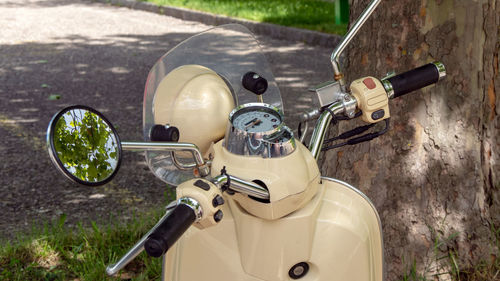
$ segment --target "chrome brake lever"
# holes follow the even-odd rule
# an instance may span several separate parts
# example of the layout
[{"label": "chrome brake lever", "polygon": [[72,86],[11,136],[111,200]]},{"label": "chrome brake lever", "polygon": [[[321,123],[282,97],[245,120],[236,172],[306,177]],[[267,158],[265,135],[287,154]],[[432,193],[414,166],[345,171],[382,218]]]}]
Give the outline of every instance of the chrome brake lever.
[{"label": "chrome brake lever", "polygon": [[155,226],[151,228],[149,232],[148,232],[133,246],[131,248],[126,254],[121,257],[119,261],[114,264],[108,265],[106,269],[107,276],[112,276],[122,269],[143,251],[145,242],[151,233],[155,231],[158,226],[162,224],[164,220],[168,217],[172,209],[177,205],[177,200],[173,200],[166,208],[167,210],[163,217],[159,220]]}]

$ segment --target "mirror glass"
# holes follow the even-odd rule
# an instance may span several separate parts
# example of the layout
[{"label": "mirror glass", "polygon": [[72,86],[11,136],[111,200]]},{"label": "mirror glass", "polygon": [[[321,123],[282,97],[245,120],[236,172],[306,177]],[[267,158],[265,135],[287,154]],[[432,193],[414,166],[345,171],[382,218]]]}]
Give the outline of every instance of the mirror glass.
[{"label": "mirror glass", "polygon": [[102,114],[91,108],[83,106],[73,106],[64,109],[54,116],[49,126],[47,134],[48,139],[49,153],[53,162],[66,176],[75,181],[83,184],[92,185],[98,185],[103,184],[111,180],[119,168],[121,157],[121,147],[118,135],[112,125]]}]

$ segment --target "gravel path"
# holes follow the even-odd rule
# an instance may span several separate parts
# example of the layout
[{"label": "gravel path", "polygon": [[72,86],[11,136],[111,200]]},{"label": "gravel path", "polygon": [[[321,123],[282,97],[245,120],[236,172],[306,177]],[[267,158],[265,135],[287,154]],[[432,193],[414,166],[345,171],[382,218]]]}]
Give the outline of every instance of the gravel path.
[{"label": "gravel path", "polygon": [[[162,205],[166,186],[149,172],[141,153],[125,152],[121,169],[114,180],[105,186],[92,188],[71,183],[56,171],[49,159],[45,146],[45,132],[52,115],[64,107],[75,104],[84,104],[102,111],[118,129],[122,140],[141,140],[143,88],[148,71],[160,56],[186,38],[211,26],[145,12],[90,2],[71,0],[0,0],[0,211],[0,238],[11,239],[18,232],[65,213],[68,217],[68,224],[73,225],[77,222],[94,220],[105,222],[111,219],[125,219],[132,216],[135,210],[145,210]],[[273,66],[273,70],[281,89],[290,126],[295,127],[294,115],[313,106],[313,96],[306,91],[307,87],[329,79],[331,74],[329,59],[330,49],[258,36],[264,51]],[[60,100],[49,100],[50,95],[60,95]]]}]

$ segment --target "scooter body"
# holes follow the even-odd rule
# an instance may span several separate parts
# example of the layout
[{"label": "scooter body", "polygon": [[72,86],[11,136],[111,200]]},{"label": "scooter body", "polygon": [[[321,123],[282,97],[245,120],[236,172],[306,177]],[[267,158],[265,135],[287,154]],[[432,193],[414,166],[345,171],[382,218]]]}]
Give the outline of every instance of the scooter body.
[{"label": "scooter body", "polygon": [[[201,151],[205,155],[211,155],[211,177],[216,178],[224,169],[233,176],[262,184],[270,195],[266,201],[243,193],[222,193],[225,203],[220,210],[223,214],[223,219],[209,227],[205,224],[194,223],[166,254],[164,265],[164,280],[329,280],[383,280],[384,269],[382,236],[380,220],[372,202],[358,190],[337,180],[321,177],[316,159],[308,148],[298,141],[294,141],[291,149],[282,150],[277,157],[270,156],[272,149],[266,152],[251,151],[255,136],[244,139],[234,133],[235,128],[231,120],[234,113],[244,110],[237,107],[227,118],[230,101],[230,93],[236,96],[236,102],[241,106],[241,100],[249,97],[257,102],[257,97],[247,91],[239,92],[234,84],[241,83],[240,73],[234,83],[228,82],[230,89],[220,90],[222,79],[210,83],[206,80],[201,88],[196,80],[201,80],[200,65],[191,65],[194,61],[185,62],[181,65],[168,65],[171,57],[177,58],[186,49],[195,54],[196,62],[211,67],[214,75],[230,67],[230,60],[218,63],[215,57],[204,58],[206,53],[211,54],[211,50],[201,50],[197,48],[201,42],[218,41],[219,52],[225,48],[221,42],[228,41],[228,46],[234,51],[234,41],[250,34],[244,27],[231,25],[217,28],[187,40],[159,60],[150,74],[145,97],[145,119],[155,120],[151,124],[166,123],[179,127],[181,141],[195,142],[198,147],[211,147]],[[184,171],[178,169],[167,172],[154,168],[154,159],[163,159],[162,167],[172,165],[174,154],[166,154],[162,157],[156,152],[151,152],[149,157],[153,172],[162,179],[173,184],[178,184],[173,179]],[[192,120],[195,112],[188,112],[184,108],[198,112],[196,118],[210,120],[211,132],[225,130],[225,136],[199,138],[200,132],[205,132],[208,125],[202,125],[194,128]],[[178,199],[189,195],[200,202],[206,196],[184,191],[184,183],[180,183],[176,193]],[[262,62],[246,69],[263,72],[270,67]],[[269,104],[280,104],[281,100],[265,93],[262,97]],[[234,32],[233,40],[215,38],[219,33],[228,33]],[[218,104],[218,113],[212,108],[205,109],[207,104]],[[200,91],[208,93],[202,95],[204,102],[198,105],[194,100],[200,100]],[[238,58],[237,65],[250,65],[242,58]],[[275,84],[273,76],[266,74],[271,85]],[[169,68],[164,75],[157,75],[160,69]],[[189,104],[189,107],[172,107],[173,104]],[[182,139],[183,135],[198,136],[198,138]],[[223,96],[211,94],[215,92],[227,93]],[[215,142],[210,145],[203,141],[208,139]],[[190,176],[185,169],[183,180]],[[201,90],[191,91],[193,84]],[[220,85],[209,91],[211,84]],[[146,121],[145,134],[150,130]],[[164,77],[156,82],[152,77]],[[212,136],[209,132],[200,134],[206,136]],[[223,80],[232,81],[225,75]],[[176,152],[177,159],[183,156]],[[245,152],[239,154],[241,146]],[[226,28],[224,32],[216,30]]]},{"label": "scooter body", "polygon": [[[380,220],[374,206],[365,195],[355,188],[343,182],[331,178],[321,177],[314,182],[316,192],[310,201],[297,211],[278,219],[271,220],[258,217],[245,210],[237,200],[230,195],[225,196],[227,204],[223,206],[224,219],[216,226],[201,230],[192,226],[166,254],[165,263],[164,279],[173,281],[190,280],[294,280],[291,276],[294,266],[301,263],[307,263],[309,272],[299,280],[384,280],[383,243]],[[295,172],[293,168],[282,176],[291,176]],[[299,146],[301,150],[307,150],[304,146]]]},{"label": "scooter body", "polygon": [[[106,269],[108,275],[114,275],[144,250],[152,257],[163,257],[162,280],[177,281],[208,280],[268,281],[289,280],[322,281],[382,281],[385,276],[383,241],[381,223],[375,207],[361,191],[342,181],[321,176],[317,163],[321,151],[371,140],[387,132],[390,117],[388,100],[437,82],[446,75],[443,63],[434,62],[402,74],[381,79],[366,77],[355,80],[347,87],[338,61],[341,52],[380,2],[373,0],[333,52],[331,60],[336,81],[330,81],[315,88],[321,108],[300,116],[307,133],[307,121],[317,120],[307,148],[303,143],[305,134],[295,137],[293,131],[285,125],[280,92],[268,64],[251,32],[241,25],[228,25],[215,28],[189,38],[170,51],[153,66],[146,83],[144,101],[143,131],[145,142],[121,142],[116,131],[105,117],[93,109],[83,106],[67,107],[54,116],[48,128],[47,141],[50,157],[61,172],[71,180],[93,186],[110,182],[121,164],[121,149],[146,151],[146,160],[153,173],[170,186],[176,186],[177,200],[171,203],[161,220],[117,262]],[[328,127],[340,120],[349,120],[357,117],[371,124],[353,129],[329,140],[325,140]],[[380,121],[386,122],[383,130],[362,134]],[[347,141],[333,145],[329,143],[339,139]]]}]

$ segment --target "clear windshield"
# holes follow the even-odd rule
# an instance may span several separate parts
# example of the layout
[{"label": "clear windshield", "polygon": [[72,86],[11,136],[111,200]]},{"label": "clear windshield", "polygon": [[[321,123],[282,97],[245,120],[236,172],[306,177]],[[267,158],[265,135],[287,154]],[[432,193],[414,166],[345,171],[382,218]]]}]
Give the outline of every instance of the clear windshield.
[{"label": "clear windshield", "polygon": [[[204,66],[211,69],[224,79],[232,93],[236,106],[247,103],[256,101],[256,95],[243,88],[241,83],[243,74],[252,71],[259,74],[268,80],[268,89],[262,97],[264,102],[270,104],[283,110],[281,96],[276,82],[266,59],[262,53],[258,43],[253,35],[246,27],[236,24],[230,24],[217,27],[196,35],[182,42],[163,56],[153,67],[148,76],[145,89],[143,109],[143,132],[145,140],[149,142],[149,131],[154,124],[153,105],[155,92],[162,79],[173,70],[181,66],[195,64]],[[156,152],[150,151],[146,153],[147,163],[155,175],[167,183],[175,186],[194,177],[192,169],[182,170],[175,167],[169,152]],[[176,161],[189,162],[189,158],[184,159],[175,159]]]}]

